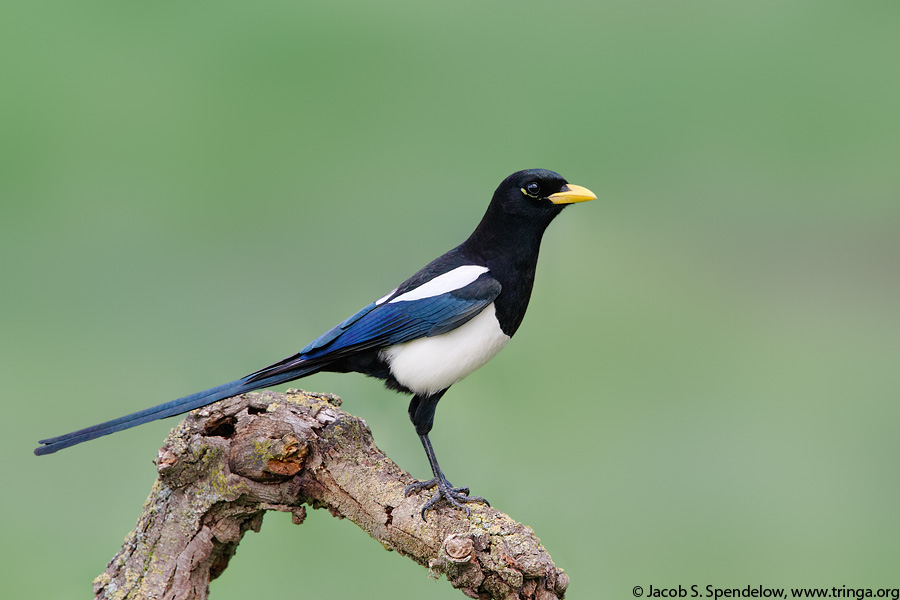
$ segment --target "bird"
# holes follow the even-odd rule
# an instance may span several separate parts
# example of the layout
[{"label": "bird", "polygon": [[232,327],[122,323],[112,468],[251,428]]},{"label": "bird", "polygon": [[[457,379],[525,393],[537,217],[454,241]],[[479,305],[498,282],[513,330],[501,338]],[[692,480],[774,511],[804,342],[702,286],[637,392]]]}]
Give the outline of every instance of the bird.
[{"label": "bird", "polygon": [[382,380],[389,389],[412,395],[407,413],[426,453],[433,478],[411,484],[404,492],[407,497],[424,490],[436,490],[421,508],[421,519],[442,500],[469,515],[468,502],[488,503],[481,496],[470,496],[468,487],[454,487],[442,471],[428,435],[433,427],[436,407],[449,388],[488,362],[505,346],[520,327],[531,297],[542,236],[550,223],[568,205],[596,199],[596,195],[585,187],[568,183],[560,174],[543,168],[518,171],[505,178],[496,189],[484,215],[470,236],[461,244],[439,256],[381,298],[369,304],[292,355],[234,381],[67,434],[40,440],[33,454],[44,455],[135,426],[184,413],[233,396],[299,379],[320,372],[356,372]]}]

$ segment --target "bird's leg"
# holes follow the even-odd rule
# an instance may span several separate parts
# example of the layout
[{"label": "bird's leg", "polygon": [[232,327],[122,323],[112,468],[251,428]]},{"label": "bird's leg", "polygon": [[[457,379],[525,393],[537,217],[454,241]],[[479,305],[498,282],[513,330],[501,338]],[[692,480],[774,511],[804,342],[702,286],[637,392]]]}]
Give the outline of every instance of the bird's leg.
[{"label": "bird's leg", "polygon": [[437,488],[436,492],[423,506],[421,510],[422,519],[426,521],[425,512],[432,508],[443,498],[450,504],[459,509],[465,510],[467,517],[470,510],[463,504],[470,502],[481,502],[491,506],[482,496],[469,496],[469,487],[453,487],[442,471],[438,463],[432,446],[427,434],[420,434],[420,439],[427,455],[434,477],[430,480],[414,483],[407,487],[405,491],[406,496],[425,489]]},{"label": "bird's leg", "polygon": [[414,425],[427,455],[434,477],[429,480],[415,483],[407,487],[405,491],[406,496],[425,489],[437,488],[436,492],[422,507],[421,514],[424,521],[426,511],[432,508],[443,498],[450,504],[459,509],[465,510],[467,517],[470,511],[463,504],[467,502],[482,502],[489,505],[485,499],[477,496],[468,496],[470,490],[466,487],[454,488],[443,473],[438,463],[428,435],[432,427],[437,404],[447,390],[445,389],[429,395],[415,395],[412,399],[409,406],[409,413],[410,419]]}]

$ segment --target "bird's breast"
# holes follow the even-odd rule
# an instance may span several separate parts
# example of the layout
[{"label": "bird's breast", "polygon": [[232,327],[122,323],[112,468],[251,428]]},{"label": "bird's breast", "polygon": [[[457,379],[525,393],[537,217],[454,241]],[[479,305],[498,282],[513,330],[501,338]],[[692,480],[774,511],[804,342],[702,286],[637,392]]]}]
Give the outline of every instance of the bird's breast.
[{"label": "bird's breast", "polygon": [[385,348],[380,353],[380,358],[388,364],[392,375],[403,386],[417,394],[430,395],[447,388],[463,379],[493,358],[507,343],[510,337],[503,333],[497,320],[494,304],[490,303],[477,315],[461,326],[449,332],[437,336],[421,338]]}]

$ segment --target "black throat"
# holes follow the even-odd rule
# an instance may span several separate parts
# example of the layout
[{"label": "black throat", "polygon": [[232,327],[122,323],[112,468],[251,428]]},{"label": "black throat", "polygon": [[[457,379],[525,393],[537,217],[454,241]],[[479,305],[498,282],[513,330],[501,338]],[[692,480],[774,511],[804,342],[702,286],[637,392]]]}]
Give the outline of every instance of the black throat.
[{"label": "black throat", "polygon": [[488,267],[492,275],[502,286],[502,290],[494,303],[500,327],[506,335],[512,336],[521,324],[531,296],[541,240],[545,230],[562,208],[524,214],[504,211],[502,200],[496,194],[480,223],[471,235],[458,249],[471,259]]}]

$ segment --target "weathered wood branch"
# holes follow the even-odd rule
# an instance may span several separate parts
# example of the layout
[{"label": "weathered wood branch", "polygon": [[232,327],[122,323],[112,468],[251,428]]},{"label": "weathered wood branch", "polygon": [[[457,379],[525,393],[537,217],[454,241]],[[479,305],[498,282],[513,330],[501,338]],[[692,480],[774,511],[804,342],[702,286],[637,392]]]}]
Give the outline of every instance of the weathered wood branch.
[{"label": "weathered wood branch", "polygon": [[298,525],[305,519],[305,505],[327,509],[337,517],[350,519],[383,545],[447,577],[451,584],[473,598],[547,600],[563,598],[569,577],[556,567],[532,530],[495,509],[478,504],[470,505],[470,515],[443,505],[428,513],[427,524],[419,514],[423,496],[404,497],[404,488],[415,480],[376,448],[366,423],[340,409],[338,397],[291,390],[286,395],[270,392],[244,394],[194,411],[169,435],[156,460],[158,476],[138,522],[121,549],[93,584],[97,599],[137,599],[194,600],[207,598],[209,582],[223,572],[246,530],[259,531],[266,510],[290,512]]}]

